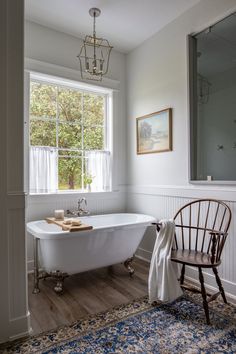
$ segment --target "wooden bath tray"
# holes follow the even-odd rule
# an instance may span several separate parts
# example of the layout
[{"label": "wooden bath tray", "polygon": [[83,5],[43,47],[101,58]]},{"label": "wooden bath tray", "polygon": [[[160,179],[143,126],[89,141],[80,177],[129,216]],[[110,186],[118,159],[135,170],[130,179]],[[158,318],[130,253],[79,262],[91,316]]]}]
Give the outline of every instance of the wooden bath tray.
[{"label": "wooden bath tray", "polygon": [[[63,231],[67,231],[71,232],[80,231],[90,230],[94,227],[93,226],[85,224],[82,224],[77,226],[67,225],[63,224],[63,223],[66,219],[65,217],[65,220],[57,220],[53,217],[47,217],[46,220],[49,223],[53,223],[61,227]],[[75,218],[74,220],[76,220]]]}]

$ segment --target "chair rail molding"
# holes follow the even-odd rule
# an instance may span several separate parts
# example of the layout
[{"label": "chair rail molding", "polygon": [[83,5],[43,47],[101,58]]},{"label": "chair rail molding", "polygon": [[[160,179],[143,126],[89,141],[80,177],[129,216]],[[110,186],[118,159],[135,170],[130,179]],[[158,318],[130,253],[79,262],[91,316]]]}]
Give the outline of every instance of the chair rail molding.
[{"label": "chair rail molding", "polygon": [[236,186],[234,187],[227,185],[210,185],[206,186],[194,185],[188,184],[190,185],[127,185],[127,193],[136,194],[153,195],[160,196],[186,198],[194,199],[195,198],[206,198],[204,197],[212,198],[216,198],[227,201],[236,201]]}]

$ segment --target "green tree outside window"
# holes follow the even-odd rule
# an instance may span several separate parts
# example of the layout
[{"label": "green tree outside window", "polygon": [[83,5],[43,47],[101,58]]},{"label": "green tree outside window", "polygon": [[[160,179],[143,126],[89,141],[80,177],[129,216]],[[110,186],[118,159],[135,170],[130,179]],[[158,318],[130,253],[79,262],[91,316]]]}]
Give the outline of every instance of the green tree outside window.
[{"label": "green tree outside window", "polygon": [[80,90],[48,84],[36,81],[31,81],[30,94],[30,142],[31,146],[48,146],[58,148],[58,180],[59,190],[67,190],[82,189],[82,187],[92,183],[90,176],[86,171],[86,167],[84,155],[86,150],[104,150],[105,146],[105,99],[104,95],[85,92]]}]

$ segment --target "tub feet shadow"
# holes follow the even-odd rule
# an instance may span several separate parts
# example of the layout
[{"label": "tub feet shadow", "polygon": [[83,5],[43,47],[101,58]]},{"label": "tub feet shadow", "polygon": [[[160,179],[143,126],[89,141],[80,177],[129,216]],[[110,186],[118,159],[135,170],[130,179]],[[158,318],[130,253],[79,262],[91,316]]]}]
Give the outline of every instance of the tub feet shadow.
[{"label": "tub feet shadow", "polygon": [[124,262],[125,269],[126,268],[127,269],[131,277],[134,275],[135,271],[135,270],[132,265],[133,259],[133,257],[129,258]]}]

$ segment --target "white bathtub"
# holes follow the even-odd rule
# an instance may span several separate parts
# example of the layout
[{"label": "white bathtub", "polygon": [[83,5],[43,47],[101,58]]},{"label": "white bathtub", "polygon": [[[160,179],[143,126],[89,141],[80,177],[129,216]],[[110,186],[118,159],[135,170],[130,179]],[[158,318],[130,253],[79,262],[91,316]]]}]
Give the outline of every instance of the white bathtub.
[{"label": "white bathtub", "polygon": [[85,223],[93,226],[93,230],[74,232],[62,231],[60,227],[54,224],[49,224],[44,220],[29,222],[27,225],[27,230],[29,234],[40,240],[39,245],[39,254],[40,266],[47,272],[58,270],[71,274],[82,272],[118,263],[124,262],[135,253],[148,225],[155,221],[154,217],[140,214],[132,214],[124,213],[122,214],[111,214],[83,217],[79,218]]}]

